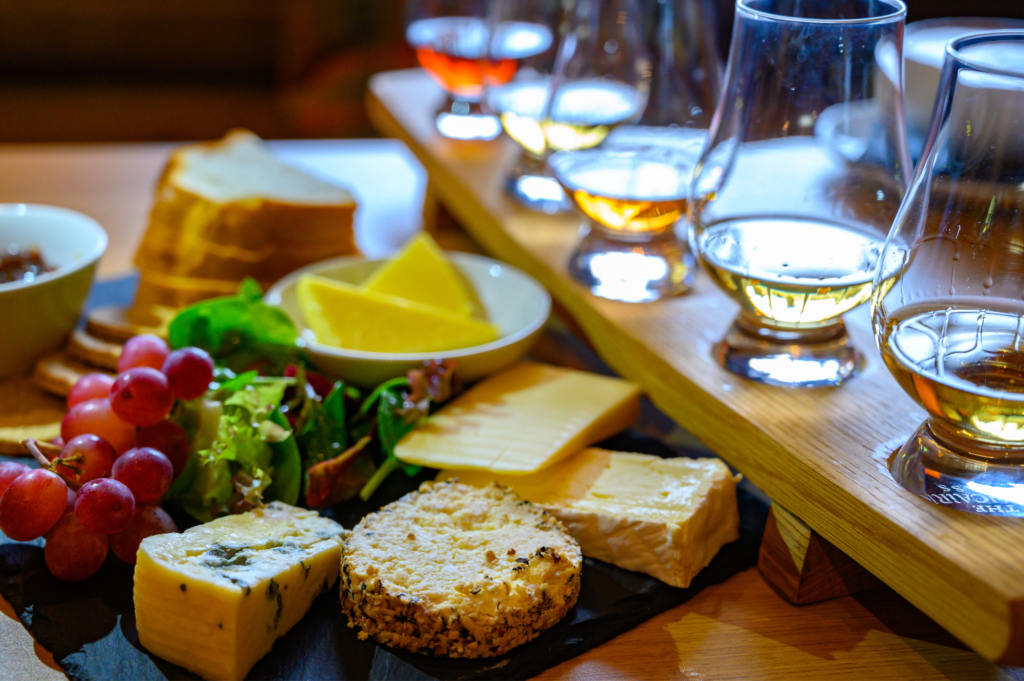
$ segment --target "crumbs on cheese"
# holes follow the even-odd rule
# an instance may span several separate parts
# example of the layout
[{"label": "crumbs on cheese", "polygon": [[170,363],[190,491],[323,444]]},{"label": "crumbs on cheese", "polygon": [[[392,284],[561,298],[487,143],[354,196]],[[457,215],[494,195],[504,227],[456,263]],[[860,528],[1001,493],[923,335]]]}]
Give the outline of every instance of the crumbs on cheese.
[{"label": "crumbs on cheese", "polygon": [[556,518],[502,486],[492,485],[481,489],[451,481],[423,484],[420,489],[365,517],[345,539],[342,551],[341,600],[350,625],[361,627],[360,638],[370,636],[387,645],[421,653],[468,658],[498,656],[530,640],[562,619],[578,600],[583,557],[578,544]]}]

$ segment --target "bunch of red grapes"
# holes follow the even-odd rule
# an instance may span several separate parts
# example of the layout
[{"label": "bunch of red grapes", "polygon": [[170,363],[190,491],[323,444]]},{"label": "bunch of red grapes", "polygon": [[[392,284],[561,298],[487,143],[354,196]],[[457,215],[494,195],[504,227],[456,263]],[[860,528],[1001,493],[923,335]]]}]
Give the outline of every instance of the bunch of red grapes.
[{"label": "bunch of red grapes", "polygon": [[81,581],[97,571],[111,550],[120,559],[134,566],[140,542],[148,536],[178,531],[173,521],[160,506],[160,500],[187,463],[190,441],[180,426],[167,419],[176,398],[184,400],[199,398],[208,388],[214,373],[214,362],[204,350],[188,347],[171,352],[166,342],[153,335],[140,335],[128,340],[117,363],[118,377],[97,373],[85,375],[74,385],[67,398],[69,410],[62,422],[59,456],[42,455],[42,448],[56,452],[56,447],[31,445],[48,466],[36,470],[20,463],[0,463],[0,531],[15,541],[29,541],[45,536],[45,560],[52,574],[65,581]]}]

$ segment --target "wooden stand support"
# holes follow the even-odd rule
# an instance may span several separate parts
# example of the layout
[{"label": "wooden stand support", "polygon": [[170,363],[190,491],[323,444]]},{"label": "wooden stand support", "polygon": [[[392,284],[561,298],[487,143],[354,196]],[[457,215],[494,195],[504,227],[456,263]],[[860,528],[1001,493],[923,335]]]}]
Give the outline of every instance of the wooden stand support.
[{"label": "wooden stand support", "polygon": [[786,600],[794,604],[807,604],[839,597],[883,586],[881,581],[815,532],[798,518],[773,502],[760,549],[758,568],[769,585]]}]

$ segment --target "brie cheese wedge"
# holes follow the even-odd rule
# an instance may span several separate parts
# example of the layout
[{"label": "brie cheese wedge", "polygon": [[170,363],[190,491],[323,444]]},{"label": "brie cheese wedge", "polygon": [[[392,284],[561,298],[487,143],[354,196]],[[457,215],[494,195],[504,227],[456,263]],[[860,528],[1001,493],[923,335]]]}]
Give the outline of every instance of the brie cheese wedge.
[{"label": "brie cheese wedge", "polygon": [[525,499],[539,505],[562,521],[579,544],[584,555],[630,570],[646,573],[672,586],[687,587],[698,572],[709,563],[723,545],[738,539],[739,514],[736,499],[736,480],[721,459],[662,458],[654,456],[590,448],[537,474],[524,476],[502,475],[481,471],[449,470],[440,472],[438,479],[456,478],[461,482],[482,487],[494,481],[509,487]]}]

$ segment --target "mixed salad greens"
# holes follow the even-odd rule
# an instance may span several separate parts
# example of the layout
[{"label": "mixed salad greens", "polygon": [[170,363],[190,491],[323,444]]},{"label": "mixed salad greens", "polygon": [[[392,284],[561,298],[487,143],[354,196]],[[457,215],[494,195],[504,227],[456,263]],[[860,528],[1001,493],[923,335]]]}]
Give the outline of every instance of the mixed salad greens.
[{"label": "mixed salad greens", "polygon": [[356,387],[326,378],[309,367],[295,325],[284,311],[264,304],[258,283],[246,279],[236,295],[204,301],[181,311],[171,322],[168,336],[171,349],[193,346],[209,352],[217,366],[209,391],[197,399],[177,402],[170,418],[185,430],[191,444],[188,464],[164,497],[179,500],[188,513],[203,522],[224,514],[242,512],[275,499],[293,505],[303,500],[310,508],[322,508],[358,495],[367,500],[388,475],[400,469],[414,476],[420,467],[403,465],[394,455],[394,446],[438,405],[448,400],[457,389],[453,362],[432,363],[384,383],[365,395]]}]

